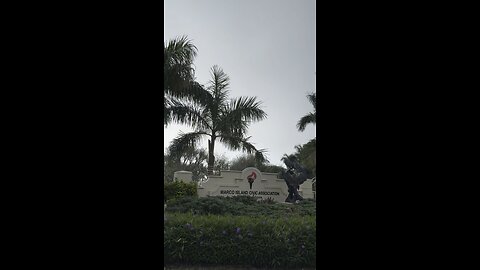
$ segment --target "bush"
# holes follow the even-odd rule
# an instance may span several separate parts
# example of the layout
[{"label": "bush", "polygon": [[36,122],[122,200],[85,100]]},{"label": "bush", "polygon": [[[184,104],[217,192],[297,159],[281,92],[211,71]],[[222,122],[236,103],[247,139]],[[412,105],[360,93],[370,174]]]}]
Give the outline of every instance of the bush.
[{"label": "bush", "polygon": [[275,204],[276,202],[273,198],[269,197],[269,198],[261,200],[258,202],[269,204]]},{"label": "bush", "polygon": [[179,181],[172,181],[174,182],[166,183],[164,185],[164,198],[165,202],[175,198],[180,198],[184,197],[197,196],[197,185],[194,183],[186,183]]},{"label": "bush", "polygon": [[218,215],[249,216],[267,216],[279,218],[287,216],[316,216],[316,202],[305,200],[297,204],[269,203],[258,201],[252,197],[244,196],[238,196],[236,197],[204,197],[200,198],[186,197],[170,200],[167,206],[166,212],[188,213],[192,213],[200,215],[207,215],[211,214]]},{"label": "bush", "polygon": [[230,200],[234,202],[238,202],[242,203],[246,205],[253,205],[257,203],[258,201],[257,199],[252,196],[247,196],[243,195],[241,196],[225,197],[217,197],[221,199],[220,200],[223,198],[227,198],[226,201]]},{"label": "bush", "polygon": [[164,255],[165,263],[170,264],[219,265],[238,265],[260,267],[275,267],[290,268],[316,267],[316,228],[315,217],[294,217],[284,218],[235,216],[197,216],[187,213],[169,213],[165,222],[164,239]]}]

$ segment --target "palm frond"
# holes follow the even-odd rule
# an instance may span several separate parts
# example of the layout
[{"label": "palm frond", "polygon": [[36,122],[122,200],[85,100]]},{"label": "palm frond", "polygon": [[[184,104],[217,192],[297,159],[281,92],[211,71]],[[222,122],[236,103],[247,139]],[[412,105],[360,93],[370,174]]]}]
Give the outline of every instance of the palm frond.
[{"label": "palm frond", "polygon": [[[181,98],[190,101],[205,105],[209,104],[213,98],[212,96],[202,85],[195,81],[189,81],[182,79],[174,81],[170,85],[171,89],[166,89],[165,90],[165,94],[172,97]],[[172,89],[175,89],[174,92]]]},{"label": "palm frond", "polygon": [[170,105],[170,100],[166,97],[164,97],[164,125],[167,126],[171,121],[171,112],[169,108],[171,104]]},{"label": "palm frond", "polygon": [[235,134],[235,136],[243,137],[246,133],[251,122],[259,121],[265,119],[267,115],[260,107],[261,103],[256,101],[256,97],[241,97],[239,98],[233,99],[221,109],[222,112],[219,118],[217,128],[220,132],[228,134]]},{"label": "palm frond", "polygon": [[167,44],[164,44],[164,56],[165,64],[172,65],[182,63],[192,63],[197,54],[197,50],[196,46],[192,43],[193,42],[186,37],[188,36],[181,36],[169,41]]},{"label": "palm frond", "polygon": [[194,74],[193,61],[197,54],[197,49],[190,40],[189,41],[185,35],[172,40],[165,44],[164,45],[164,88],[165,94],[170,94],[177,97],[182,97],[185,93],[185,88],[189,88],[189,86],[194,79]]},{"label": "palm frond", "polygon": [[296,151],[297,152],[301,152],[303,148],[303,146],[301,145],[298,145],[294,146],[294,147]]},{"label": "palm frond", "polygon": [[203,105],[206,106],[212,102],[213,98],[213,96],[205,89],[203,85],[199,84],[198,82],[192,81],[185,89],[185,93],[184,97],[185,97],[189,100]]},{"label": "palm frond", "polygon": [[184,133],[180,132],[178,136],[174,138],[170,145],[168,149],[168,152],[173,156],[181,155],[181,154],[186,152],[190,149],[195,149],[196,145],[201,138],[201,137],[205,135],[209,135],[209,134],[203,131],[197,131],[199,132]]},{"label": "palm frond", "polygon": [[165,94],[169,94],[178,97],[185,95],[186,90],[190,85],[193,80],[193,68],[188,64],[183,65],[177,65],[164,68],[164,90]]},{"label": "palm frond", "polygon": [[290,155],[284,154],[282,158],[281,159],[284,163],[287,168],[293,168],[294,166],[294,162],[298,161],[296,156],[292,154]]},{"label": "palm frond", "polygon": [[261,165],[263,163],[269,162],[267,158],[266,157],[266,149],[258,149],[251,143],[247,141],[251,138],[249,137],[245,138],[241,137],[233,136],[225,134],[221,134],[223,135],[219,135],[220,142],[221,142],[226,145],[228,149],[235,150],[239,150],[245,152],[249,154],[255,154],[255,157],[258,163],[259,161]]},{"label": "palm frond", "polygon": [[255,153],[255,159],[257,163],[258,164],[262,164],[269,163],[269,160],[267,158],[267,149],[258,149]]},{"label": "palm frond", "polygon": [[171,99],[171,104],[168,108],[164,109],[171,114],[170,119],[177,123],[189,125],[196,129],[202,130],[211,129],[212,128],[208,121],[208,115],[205,114],[209,112],[202,109],[204,108],[191,102],[183,101],[176,99]]},{"label": "palm frond", "polygon": [[216,129],[219,134],[227,135],[225,136],[243,137],[246,135],[250,123],[247,121],[242,120],[240,117],[235,117],[234,115],[226,114],[222,114],[218,117],[218,121],[216,123]]},{"label": "palm frond", "polygon": [[311,93],[313,94],[308,94],[307,97],[309,101],[313,106],[316,112],[316,93]]},{"label": "palm frond", "polygon": [[171,123],[172,118],[171,117],[171,111],[169,107],[165,107],[164,110],[164,125],[167,126]]},{"label": "palm frond", "polygon": [[209,82],[210,82],[210,86],[208,89],[218,104],[223,104],[226,100],[228,96],[229,92],[228,88],[229,86],[229,82],[230,80],[228,76],[219,66],[215,65],[214,65],[211,70],[211,74],[212,78]]},{"label": "palm frond", "polygon": [[316,122],[316,115],[312,113],[309,113],[301,118],[297,124],[297,127],[299,131],[304,131],[307,124],[311,124],[309,123],[315,124]]},{"label": "palm frond", "polygon": [[260,108],[261,102],[256,100],[256,97],[240,97],[238,98],[232,99],[226,109],[226,113],[233,119],[238,119],[246,121],[259,121],[264,120],[267,116],[266,112]]}]

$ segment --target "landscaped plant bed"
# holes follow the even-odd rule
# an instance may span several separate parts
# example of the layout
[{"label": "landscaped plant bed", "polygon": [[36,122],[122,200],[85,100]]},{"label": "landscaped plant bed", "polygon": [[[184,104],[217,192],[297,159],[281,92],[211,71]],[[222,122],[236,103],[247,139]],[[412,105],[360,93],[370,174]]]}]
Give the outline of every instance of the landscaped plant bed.
[{"label": "landscaped plant bed", "polygon": [[[231,265],[223,266],[219,266],[197,265],[189,265],[178,264],[174,265],[168,265],[164,266],[164,270],[274,270],[272,269],[279,270],[291,270],[296,268],[266,268],[264,267],[260,268],[249,266],[238,266],[234,265],[230,266]],[[317,268],[299,268],[297,269],[308,270],[314,270]]]},{"label": "landscaped plant bed", "polygon": [[316,267],[316,229],[315,216],[287,216],[280,218],[276,216],[241,216],[197,215],[190,213],[167,213],[164,232],[164,253],[165,265],[178,264],[222,266],[234,265],[277,268],[286,268],[290,269]]},{"label": "landscaped plant bed", "polygon": [[275,217],[279,218],[287,216],[316,216],[316,202],[312,200],[305,200],[295,204],[285,203],[277,203],[257,201],[255,198],[246,196],[238,196],[236,197],[205,197],[203,198],[187,197],[169,200],[167,203],[166,211],[171,213],[175,212],[180,213],[192,213],[200,215],[206,215],[210,214],[221,215],[246,216],[260,216]]}]

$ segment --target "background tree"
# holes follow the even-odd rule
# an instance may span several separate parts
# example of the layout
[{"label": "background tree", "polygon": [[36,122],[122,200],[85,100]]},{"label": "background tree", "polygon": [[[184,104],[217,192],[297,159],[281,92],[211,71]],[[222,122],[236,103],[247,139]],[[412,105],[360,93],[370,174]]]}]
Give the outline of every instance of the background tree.
[{"label": "background tree", "polygon": [[260,162],[256,159],[254,155],[250,154],[246,154],[240,156],[236,158],[231,161],[230,170],[236,170],[241,171],[246,168],[249,167],[255,167],[261,171],[262,172],[277,173],[282,171],[284,167],[273,165],[266,161],[262,162]]},{"label": "background tree", "polygon": [[311,174],[311,176],[316,176],[316,137],[305,144],[295,146],[296,151],[294,154],[296,157],[299,163],[303,165],[306,169],[308,169]]},{"label": "background tree", "polygon": [[313,94],[308,94],[307,97],[309,101],[313,106],[314,107],[314,111],[312,114],[312,112],[304,116],[298,121],[297,126],[298,130],[300,131],[304,131],[307,124],[316,124],[316,93],[311,93]]},{"label": "background tree", "polygon": [[174,172],[179,171],[188,171],[192,172],[192,180],[196,182],[200,180],[205,179],[207,174],[207,170],[206,163],[208,155],[205,149],[187,148],[181,154],[177,153],[173,154],[167,151],[164,155],[164,179],[169,182],[174,180]]},{"label": "background tree", "polygon": [[296,152],[289,155],[285,154],[283,155],[282,162],[284,159],[295,160],[304,167],[308,170],[309,177],[316,177],[316,137],[305,144],[295,146]]},{"label": "background tree", "polygon": [[[167,151],[164,155],[164,177],[165,181],[170,182],[174,180],[174,173],[177,171],[188,171],[192,172],[192,179],[194,182],[203,181],[207,179],[207,165],[208,155],[206,149],[202,148],[187,148],[186,151],[180,154],[172,154]],[[215,160],[214,169],[214,175],[220,175],[220,170],[229,170],[229,162],[225,156],[220,156]]]},{"label": "background tree", "polygon": [[[309,171],[310,177],[316,176],[316,137],[305,144],[295,146],[296,152],[289,157],[293,157]],[[298,131],[304,131],[306,126],[309,124],[316,124],[316,93],[312,93],[307,95],[308,100],[314,106],[314,111],[304,116],[298,121],[297,125]],[[285,154],[284,158],[289,158]]]},{"label": "background tree", "polygon": [[215,160],[214,166],[214,170],[213,174],[216,175],[221,175],[221,171],[224,170],[230,170],[230,162],[223,154],[222,156],[216,157]]},{"label": "background tree", "polygon": [[250,154],[245,154],[247,155],[242,155],[235,158],[231,161],[230,170],[234,170],[241,171],[246,168],[249,167],[256,167],[258,168],[260,164],[256,161],[255,156]]},{"label": "background tree", "polygon": [[253,144],[248,141],[250,137],[245,137],[250,123],[265,119],[267,115],[260,107],[261,103],[256,101],[256,97],[241,97],[228,100],[228,95],[229,77],[218,66],[214,66],[211,71],[212,78],[207,88],[202,90],[201,98],[194,102],[182,101],[176,100],[172,102],[171,110],[177,113],[172,115],[173,121],[191,126],[195,131],[187,133],[180,133],[173,141],[169,151],[172,153],[182,153],[184,148],[195,147],[202,137],[208,137],[208,174],[213,174],[215,161],[214,150],[217,139],[232,150],[240,150],[254,155],[259,161],[266,160],[263,149],[257,149]]}]

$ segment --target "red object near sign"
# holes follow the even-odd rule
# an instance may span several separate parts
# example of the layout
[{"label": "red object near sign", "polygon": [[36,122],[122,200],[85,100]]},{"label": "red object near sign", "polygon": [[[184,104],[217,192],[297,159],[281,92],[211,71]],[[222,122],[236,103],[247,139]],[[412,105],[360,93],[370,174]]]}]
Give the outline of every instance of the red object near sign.
[{"label": "red object near sign", "polygon": [[247,179],[250,185],[250,189],[252,189],[252,185],[254,181],[256,178],[256,173],[253,171],[248,177],[247,175]]}]

